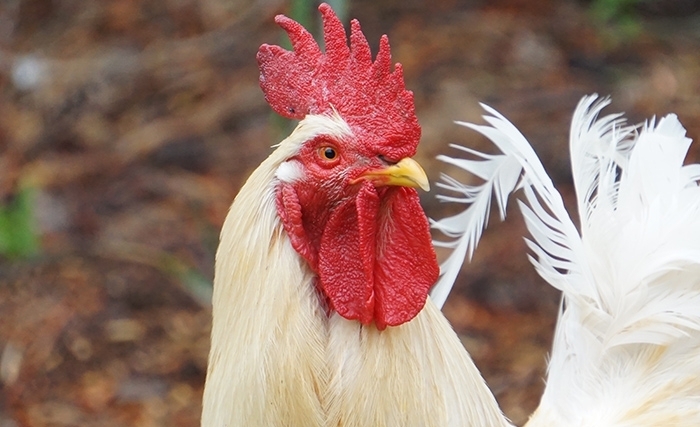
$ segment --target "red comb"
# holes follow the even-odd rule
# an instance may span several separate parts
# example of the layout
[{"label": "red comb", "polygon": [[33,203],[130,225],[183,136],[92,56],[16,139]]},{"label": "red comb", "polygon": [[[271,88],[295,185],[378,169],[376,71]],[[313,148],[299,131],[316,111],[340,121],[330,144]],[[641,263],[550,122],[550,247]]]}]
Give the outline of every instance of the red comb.
[{"label": "red comb", "polygon": [[382,36],[376,59],[373,63],[370,48],[357,20],[351,22],[350,47],[342,23],[328,4],[323,3],[319,7],[323,20],[326,53],[322,53],[312,35],[297,22],[283,15],[276,16],[275,21],[288,33],[294,50],[288,51],[280,47],[263,44],[260,48],[257,57],[261,73],[260,85],[270,106],[278,113],[287,118],[302,119],[308,114],[326,114],[335,109],[348,123],[358,137],[372,144],[378,144],[389,150],[386,154],[399,158],[413,155],[420,136],[420,127],[414,112],[413,93],[405,89],[401,65],[397,63],[392,73],[390,48],[387,36]]}]

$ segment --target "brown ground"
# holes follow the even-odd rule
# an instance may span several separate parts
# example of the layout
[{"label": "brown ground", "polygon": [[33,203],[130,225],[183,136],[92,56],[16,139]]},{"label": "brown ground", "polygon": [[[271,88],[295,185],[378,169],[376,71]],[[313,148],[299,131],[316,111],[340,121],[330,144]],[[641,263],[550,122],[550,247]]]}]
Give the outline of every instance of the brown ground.
[{"label": "brown ground", "polygon": [[[218,231],[238,187],[280,137],[258,87],[254,55],[261,42],[277,43],[282,35],[272,22],[274,14],[286,10],[284,1],[200,0],[103,0],[9,0],[0,3],[0,199],[10,204],[20,187],[32,187],[42,249],[38,257],[0,260],[0,426],[197,426],[206,361],[210,312],[207,301]],[[568,202],[572,197],[566,143],[570,115],[580,96],[594,92],[613,95],[613,111],[626,111],[634,123],[654,114],[677,113],[692,137],[700,138],[700,16],[692,1],[651,2],[636,11],[639,31],[635,36],[592,19],[586,2],[545,0],[502,0],[491,2],[449,0],[376,2],[360,0],[351,2],[350,15],[359,18],[375,50],[380,33],[389,33],[395,60],[404,63],[408,88],[414,90],[424,137],[418,158],[434,180],[446,167],[433,160],[451,141],[485,149],[485,140],[452,124],[452,119],[480,121],[479,100],[499,109],[527,135]],[[506,223],[494,222],[445,309],[505,410],[516,423],[522,423],[538,401],[559,296],[535,275],[525,256],[523,223],[515,211]],[[428,194],[423,198],[429,216],[441,217],[445,210]]]}]

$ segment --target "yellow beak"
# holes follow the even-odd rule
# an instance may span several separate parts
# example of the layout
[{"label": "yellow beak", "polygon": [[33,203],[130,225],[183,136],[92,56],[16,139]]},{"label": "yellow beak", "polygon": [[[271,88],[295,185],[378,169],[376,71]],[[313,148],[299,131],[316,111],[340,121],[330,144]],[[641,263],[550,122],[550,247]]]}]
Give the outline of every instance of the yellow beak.
[{"label": "yellow beak", "polygon": [[370,180],[377,186],[391,185],[394,186],[403,186],[416,188],[420,188],[426,191],[430,190],[429,182],[427,176],[419,163],[412,159],[407,157],[393,165],[378,169],[368,171],[358,177],[355,182],[362,180]]}]

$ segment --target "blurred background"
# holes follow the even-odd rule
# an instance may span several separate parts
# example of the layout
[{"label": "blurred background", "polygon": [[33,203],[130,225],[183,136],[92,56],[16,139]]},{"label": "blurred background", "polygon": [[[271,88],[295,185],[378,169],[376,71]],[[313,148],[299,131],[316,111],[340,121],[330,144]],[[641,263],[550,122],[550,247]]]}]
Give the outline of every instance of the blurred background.
[{"label": "blurred background", "polygon": [[[274,0],[1,0],[0,5],[0,427],[35,426],[197,426],[208,351],[211,283],[218,233],[230,203],[245,179],[289,130],[289,125],[274,117],[259,91],[255,54],[260,43],[282,43],[285,38],[272,20],[276,13],[290,14],[314,29],[319,25],[315,2]],[[633,124],[654,115],[676,112],[692,138],[700,139],[700,4],[691,0],[388,0],[338,0],[333,4],[345,20],[358,17],[375,53],[381,33],[389,34],[394,60],[404,64],[407,87],[414,91],[423,137],[417,158],[434,181],[444,172],[469,180],[433,159],[455,143],[490,150],[484,138],[453,124],[452,120],[481,121],[480,101],[497,108],[527,135],[573,212],[567,141],[571,115],[580,96],[596,92],[614,98],[608,112],[625,111]],[[508,416],[520,425],[539,402],[558,298],[527,263],[522,220],[514,209],[507,222],[493,220],[471,264],[467,264],[445,309]],[[434,192],[421,195],[429,216],[442,217],[456,208],[435,202]],[[700,159],[695,148],[688,161]]]}]

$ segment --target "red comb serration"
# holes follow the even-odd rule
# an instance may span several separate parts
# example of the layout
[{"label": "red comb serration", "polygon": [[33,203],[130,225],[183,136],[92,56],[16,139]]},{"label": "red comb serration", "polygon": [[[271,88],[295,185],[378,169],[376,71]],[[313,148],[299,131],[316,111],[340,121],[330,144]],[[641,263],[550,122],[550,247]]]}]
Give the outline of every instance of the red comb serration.
[{"label": "red comb serration", "polygon": [[359,138],[368,138],[367,142],[382,145],[399,158],[413,155],[420,136],[420,127],[414,112],[413,93],[405,89],[401,65],[397,63],[392,73],[390,48],[387,36],[382,36],[377,57],[373,62],[370,48],[357,20],[351,21],[350,46],[348,44],[344,26],[328,4],[323,3],[319,7],[323,19],[325,55],[320,49],[313,37],[302,25],[283,15],[276,16],[275,20],[288,34],[294,50],[288,51],[279,46],[262,44],[257,55],[260,71],[260,85],[270,106],[278,113],[287,118],[302,119],[308,114],[329,114],[334,108],[351,127]]}]

